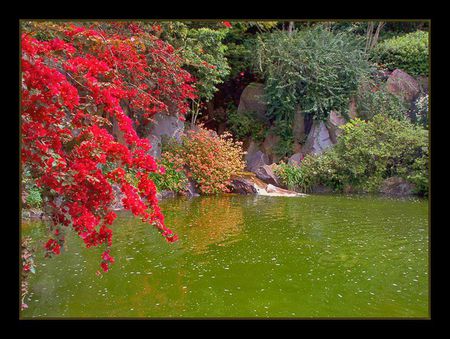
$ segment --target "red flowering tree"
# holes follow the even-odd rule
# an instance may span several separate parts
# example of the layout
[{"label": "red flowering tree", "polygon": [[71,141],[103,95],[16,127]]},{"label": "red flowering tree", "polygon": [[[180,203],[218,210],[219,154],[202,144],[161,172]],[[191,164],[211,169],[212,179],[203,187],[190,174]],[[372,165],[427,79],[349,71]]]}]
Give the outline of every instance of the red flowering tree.
[{"label": "red flowering tree", "polygon": [[[188,111],[188,99],[195,99],[191,75],[181,68],[181,61],[170,44],[163,42],[149,31],[144,31],[138,24],[121,23],[81,25],[44,23],[27,23],[24,28],[22,43],[21,157],[22,167],[28,168],[37,185],[42,188],[46,216],[49,216],[51,236],[45,245],[48,255],[59,254],[64,241],[62,227],[72,227],[88,247],[104,245],[105,249],[101,257],[101,267],[105,272],[114,261],[109,249],[112,243],[112,231],[109,227],[117,216],[111,207],[115,197],[113,185],[119,187],[124,196],[123,206],[145,222],[157,227],[168,242],[176,241],[177,237],[165,224],[156,196],[156,187],[147,174],[161,171],[148,152],[151,147],[147,139],[140,138],[136,132],[131,116],[137,115],[146,122],[157,112],[175,111],[182,115]],[[113,133],[112,122],[118,126],[120,139]]]}]

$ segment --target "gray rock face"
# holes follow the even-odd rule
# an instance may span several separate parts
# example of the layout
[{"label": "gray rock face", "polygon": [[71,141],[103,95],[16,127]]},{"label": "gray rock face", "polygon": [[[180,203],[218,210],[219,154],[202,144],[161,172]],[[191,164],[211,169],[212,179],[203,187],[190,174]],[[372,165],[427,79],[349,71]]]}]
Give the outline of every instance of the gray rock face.
[{"label": "gray rock face", "polygon": [[389,92],[400,96],[408,102],[412,102],[418,95],[420,91],[420,86],[417,80],[411,76],[407,73],[399,69],[395,69],[390,75],[386,83],[386,87]]},{"label": "gray rock face", "polygon": [[174,139],[180,141],[182,134],[184,130],[184,122],[180,120],[177,115],[169,115],[160,113],[154,116],[154,121],[149,131],[148,138],[152,146],[150,153],[152,156],[158,159],[161,155],[161,150],[162,138],[165,137],[169,139]]},{"label": "gray rock face", "polygon": [[293,154],[289,159],[288,162],[289,165],[295,165],[299,166],[300,165],[303,158],[303,154],[301,152]]},{"label": "gray rock face", "polygon": [[342,130],[338,127],[345,124],[346,122],[345,118],[339,113],[334,111],[331,111],[329,115],[325,124],[326,124],[327,130],[328,128],[330,138],[333,143],[336,143],[337,141],[338,136],[342,133]]},{"label": "gray rock face", "polygon": [[264,96],[264,84],[258,83],[250,83],[243,91],[241,95],[240,100],[238,107],[237,112],[255,112],[257,117],[261,119],[265,119],[267,109],[267,105]]},{"label": "gray rock face", "polygon": [[275,148],[278,143],[279,143],[280,139],[280,137],[273,132],[275,131],[270,131],[263,142],[261,146],[262,151],[267,155],[269,159],[269,163],[272,163],[277,162],[281,159],[275,154]]},{"label": "gray rock face", "polygon": [[415,188],[415,186],[404,179],[399,177],[392,177],[383,181],[380,187],[380,192],[387,195],[398,196],[407,196],[412,195]]},{"label": "gray rock face", "polygon": [[156,135],[148,135],[148,140],[149,140],[152,147],[149,152],[149,153],[152,157],[156,159],[160,159],[161,158],[161,154],[162,142],[161,137]]},{"label": "gray rock face", "polygon": [[310,154],[316,154],[314,155],[321,154],[325,150],[333,145],[330,135],[326,126],[324,122],[320,121],[314,121],[306,142],[304,147],[301,152],[303,155]]},{"label": "gray rock face", "polygon": [[272,167],[269,165],[264,165],[260,167],[255,171],[256,177],[260,179],[269,184],[275,185],[276,186],[280,186],[280,184],[278,178],[273,171]]},{"label": "gray rock face", "polygon": [[269,164],[269,159],[267,155],[260,151],[257,151],[253,153],[248,153],[246,157],[246,166],[249,171],[254,172],[263,166]]}]

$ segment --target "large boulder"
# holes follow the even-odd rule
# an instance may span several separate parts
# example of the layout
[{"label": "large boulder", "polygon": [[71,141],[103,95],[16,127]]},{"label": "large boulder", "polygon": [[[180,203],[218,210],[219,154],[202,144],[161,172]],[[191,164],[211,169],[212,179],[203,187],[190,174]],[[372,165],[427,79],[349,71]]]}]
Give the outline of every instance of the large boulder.
[{"label": "large boulder", "polygon": [[256,189],[253,181],[251,178],[243,177],[236,177],[232,179],[230,184],[231,188],[231,192],[245,195],[250,194],[255,194],[257,193],[257,189]]},{"label": "large boulder", "polygon": [[380,187],[380,193],[388,195],[397,196],[408,196],[414,194],[415,185],[402,178],[398,177],[392,177],[384,180]]},{"label": "large boulder", "polygon": [[184,130],[184,122],[179,119],[178,115],[169,115],[161,113],[155,115],[151,126],[148,133],[148,138],[152,147],[150,154],[156,158],[160,158],[161,152],[161,146],[163,138],[172,139],[179,141],[181,140],[181,136]]},{"label": "large boulder", "polygon": [[161,154],[162,144],[161,136],[151,134],[147,136],[147,138],[152,146],[149,152],[150,155],[156,159],[160,159],[161,158]]},{"label": "large boulder", "polygon": [[311,129],[303,149],[302,150],[302,155],[313,154],[317,155],[323,153],[323,151],[332,146],[333,144],[328,131],[324,122],[322,121],[314,121]]},{"label": "large boulder", "polygon": [[338,142],[337,141],[338,136],[342,133],[342,129],[338,128],[346,123],[346,119],[339,113],[334,111],[331,111],[329,115],[325,124],[329,132],[330,140],[334,143]]},{"label": "large boulder", "polygon": [[272,130],[273,131],[269,131],[269,132],[261,145],[261,148],[263,152],[267,155],[269,159],[269,163],[272,163],[277,162],[281,159],[279,157],[275,152],[275,148],[278,143],[279,143],[280,139],[280,137]]},{"label": "large boulder", "polygon": [[250,83],[243,91],[240,97],[240,101],[238,107],[237,112],[255,112],[257,117],[263,120],[266,118],[267,106],[265,98],[264,89],[264,84],[260,83]]},{"label": "large boulder", "polygon": [[271,165],[264,165],[260,167],[255,171],[256,177],[260,179],[269,184],[275,185],[276,186],[280,186],[279,180],[277,176],[275,174]]},{"label": "large boulder", "polygon": [[389,92],[396,95],[400,96],[406,101],[410,103],[413,102],[418,95],[420,91],[420,86],[417,80],[407,73],[399,69],[395,69],[390,75],[386,83],[386,87]]},{"label": "large boulder", "polygon": [[248,153],[246,156],[246,167],[248,171],[253,172],[257,171],[260,167],[264,166],[269,164],[269,159],[267,155],[262,152],[258,150],[259,151],[257,151],[253,153]]}]

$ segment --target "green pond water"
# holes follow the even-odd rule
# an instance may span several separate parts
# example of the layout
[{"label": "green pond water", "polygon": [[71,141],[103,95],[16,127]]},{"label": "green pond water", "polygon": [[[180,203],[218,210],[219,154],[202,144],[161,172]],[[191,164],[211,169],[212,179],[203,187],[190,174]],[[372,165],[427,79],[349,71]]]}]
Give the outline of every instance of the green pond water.
[{"label": "green pond water", "polygon": [[30,279],[30,293],[26,301],[30,307],[22,312],[22,317],[314,317],[428,317],[428,201],[417,199],[404,200],[376,197],[318,195],[296,197],[230,196],[177,199],[161,201],[167,225],[179,234],[179,242],[169,244],[154,229],[134,218],[127,212],[120,212],[113,226],[114,233],[111,254],[117,259],[109,273],[97,276],[102,248],[86,249],[81,240],[68,231],[64,253],[44,260],[42,247],[46,232],[45,225],[40,221],[22,222],[22,234],[33,236],[35,246],[40,246],[36,253],[37,271]]}]

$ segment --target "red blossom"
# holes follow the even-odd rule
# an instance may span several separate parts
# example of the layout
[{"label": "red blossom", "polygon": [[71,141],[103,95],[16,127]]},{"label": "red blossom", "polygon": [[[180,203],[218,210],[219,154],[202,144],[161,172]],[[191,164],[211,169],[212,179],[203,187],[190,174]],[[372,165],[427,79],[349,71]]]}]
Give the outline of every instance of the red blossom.
[{"label": "red blossom", "polygon": [[[154,226],[171,242],[177,239],[164,224],[164,219],[156,198],[156,187],[148,177],[148,173],[160,170],[148,152],[151,147],[148,140],[139,137],[133,126],[133,121],[124,111],[121,103],[126,102],[132,111],[142,111],[147,118],[168,109],[169,103],[183,117],[189,106],[188,100],[196,97],[191,75],[181,68],[181,61],[173,47],[142,29],[138,24],[113,23],[107,30],[58,23],[50,36],[61,36],[45,41],[30,33],[22,34],[22,122],[21,126],[22,142],[21,156],[22,164],[32,168],[36,184],[51,193],[46,197],[48,205],[52,210],[50,217],[54,226],[60,224],[72,227],[88,247],[104,244],[110,247],[112,243],[112,230],[106,227],[114,222],[116,215],[111,209],[114,199],[113,183],[118,185],[124,194],[124,207]],[[48,254],[59,254],[64,238],[49,239],[45,246]],[[116,122],[124,140],[119,142],[108,130],[107,120]],[[126,173],[126,169],[132,169],[140,179],[138,187],[134,187]],[[107,250],[103,255],[102,267],[105,272],[114,261]],[[157,85],[154,89],[145,82],[150,79]],[[59,236],[59,230],[55,230],[54,235]]]}]

